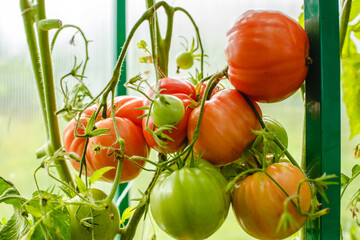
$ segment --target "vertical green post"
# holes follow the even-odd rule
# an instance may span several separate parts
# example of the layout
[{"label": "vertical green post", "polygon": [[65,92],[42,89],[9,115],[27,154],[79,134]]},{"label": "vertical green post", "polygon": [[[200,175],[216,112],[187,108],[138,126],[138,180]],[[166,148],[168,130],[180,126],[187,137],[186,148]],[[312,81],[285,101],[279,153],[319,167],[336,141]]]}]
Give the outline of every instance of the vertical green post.
[{"label": "vertical green post", "polygon": [[[333,174],[340,176],[341,169],[340,136],[340,65],[339,42],[339,23],[338,0],[304,0],[305,20],[305,28],[308,34],[310,41],[310,52],[313,63],[310,67],[306,82],[306,172],[312,178],[317,177],[325,173],[328,175]],[[312,239],[337,240],[340,238],[340,184],[331,186],[326,190],[330,204],[327,204],[323,199],[319,199],[324,208],[330,207],[330,212],[320,219],[307,221],[305,231],[306,240]]]},{"label": "vertical green post", "polygon": [[[125,11],[126,7],[126,0],[117,0],[116,3],[116,51],[115,62],[120,54],[121,50],[126,38],[126,15]],[[126,59],[122,66],[119,84],[118,83],[116,96],[122,95],[126,95],[126,88],[123,86],[126,81]],[[120,214],[129,206],[129,194],[126,194],[125,198],[124,198],[119,206]],[[114,199],[118,199],[127,186],[127,183],[121,183],[118,187],[117,192]]]}]

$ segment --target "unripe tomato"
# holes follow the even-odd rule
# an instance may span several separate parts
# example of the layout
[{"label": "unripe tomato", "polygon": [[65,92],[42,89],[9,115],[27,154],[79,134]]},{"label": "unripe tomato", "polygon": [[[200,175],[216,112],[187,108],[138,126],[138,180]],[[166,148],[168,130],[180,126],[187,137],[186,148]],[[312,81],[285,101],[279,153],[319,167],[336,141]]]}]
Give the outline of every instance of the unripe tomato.
[{"label": "unripe tomato", "polygon": [[176,239],[205,239],[214,233],[222,224],[227,216],[230,200],[230,194],[225,192],[226,181],[219,171],[208,162],[201,160],[197,167],[192,167],[186,166],[171,173],[167,171],[161,174],[150,196],[150,209],[153,217],[160,228]]},{"label": "unripe tomato", "polygon": [[[206,101],[203,113],[199,137],[195,143],[193,148],[195,153],[201,156],[206,160],[217,166],[225,165],[234,161],[239,158],[245,148],[255,139],[256,135],[250,130],[257,130],[262,128],[254,113],[242,95],[236,89],[225,89],[214,95],[210,100]],[[192,112],[189,118],[188,129],[188,135],[189,143],[193,139],[200,111],[200,107],[196,107]],[[261,114],[259,107],[254,103],[260,113]]]},{"label": "unripe tomato", "polygon": [[[143,120],[143,134],[145,138],[148,145],[152,148],[159,152],[166,153],[172,153],[181,150],[187,142],[187,134],[188,120],[191,113],[193,109],[189,107],[191,104],[190,98],[184,94],[172,94],[181,100],[184,107],[185,111],[184,115],[181,121],[177,124],[176,124],[174,129],[172,129],[170,133],[167,129],[164,133],[165,134],[174,140],[174,141],[163,139],[167,143],[167,147],[159,146],[151,133],[147,131],[145,127],[147,119],[145,117]],[[148,128],[151,130],[155,130],[159,129],[155,126],[151,116],[148,122]]]},{"label": "unripe tomato", "polygon": [[176,59],[176,63],[178,67],[179,68],[184,69],[188,69],[192,67],[194,61],[193,58],[192,53],[185,51],[184,51],[177,54]]},{"label": "unripe tomato", "polygon": [[[249,234],[254,237],[261,239],[282,239],[290,236],[299,230],[306,220],[306,217],[300,214],[296,207],[290,201],[287,206],[287,210],[294,220],[294,224],[278,232],[277,229],[282,215],[284,211],[284,202],[287,197],[283,191],[263,172],[258,172],[247,177],[243,180],[237,183],[233,194],[232,204],[235,215],[242,228]],[[301,171],[293,165],[288,163],[276,163],[267,167],[266,171],[286,192],[290,196],[296,196],[299,184],[305,177]],[[311,192],[309,182],[301,184],[300,195],[300,205],[303,212],[309,212],[311,204]],[[299,204],[297,200],[293,198],[294,204]]]},{"label": "unripe tomato", "polygon": [[[154,138],[152,134],[146,130],[146,123],[147,119],[143,117],[143,134],[149,146],[159,152],[166,153],[172,153],[181,150],[187,142],[187,133],[188,119],[191,112],[193,110],[190,106],[192,102],[196,97],[195,88],[193,84],[185,79],[172,77],[167,77],[159,80],[159,92],[164,95],[170,95],[174,96],[178,98],[182,101],[185,111],[184,116],[180,122],[176,124],[174,129],[170,131],[164,131],[164,133],[175,141],[164,140],[167,144],[167,148],[158,145]],[[151,130],[156,130],[157,128],[154,123],[150,115],[148,123],[148,128]],[[149,88],[148,93],[149,97],[153,97],[154,93]],[[144,105],[148,106],[151,103],[147,100],[144,100]]]},{"label": "unripe tomato", "polygon": [[294,20],[279,12],[271,11],[252,10],[246,12],[239,17],[227,34],[227,44],[225,49],[225,53],[229,68],[228,74],[231,84],[237,89],[246,94],[255,101],[266,102],[274,102],[282,100],[293,94],[302,84],[308,72],[309,50],[309,41],[306,33],[302,27]]},{"label": "unripe tomato", "polygon": [[[94,209],[87,205],[78,205],[75,203],[81,203],[82,201],[78,196],[69,201],[73,204],[68,205],[68,210],[70,215],[71,227],[71,239],[82,240],[113,240],[117,234],[120,227],[120,215],[118,209],[113,202],[107,207],[103,209]],[[91,188],[89,191],[90,198],[94,201],[104,200],[107,196],[105,193],[98,189]]]},{"label": "unripe tomato", "polygon": [[178,98],[174,96],[170,95],[161,95],[154,100],[150,114],[151,117],[156,126],[160,127],[166,125],[175,125],[179,123],[183,118],[185,113],[185,109],[183,104],[181,100]]}]

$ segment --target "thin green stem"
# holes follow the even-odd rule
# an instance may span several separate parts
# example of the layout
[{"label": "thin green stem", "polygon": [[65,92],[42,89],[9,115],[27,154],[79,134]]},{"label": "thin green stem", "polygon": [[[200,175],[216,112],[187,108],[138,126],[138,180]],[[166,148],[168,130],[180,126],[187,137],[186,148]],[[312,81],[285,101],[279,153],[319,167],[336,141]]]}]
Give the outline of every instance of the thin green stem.
[{"label": "thin green stem", "polygon": [[348,182],[342,190],[340,198],[342,198],[346,190],[352,181],[360,175],[360,171],[358,172],[353,176],[350,178]]},{"label": "thin green stem", "polygon": [[340,49],[340,56],[342,55],[342,51],[344,43],[346,36],[348,26],[349,18],[351,10],[352,0],[344,0],[342,4],[342,9],[340,17],[340,37],[339,35],[340,41],[340,45],[339,43]]},{"label": "thin green stem", "polygon": [[[263,128],[267,130],[265,131],[269,131],[266,127],[264,122],[263,122],[262,118],[259,113],[251,99],[245,94],[239,91],[238,92],[242,94],[244,98],[249,105],[253,111],[262,127]],[[293,165],[300,169],[302,171],[303,171],[296,161],[288,151],[285,147],[279,140],[275,135],[274,143],[275,142],[278,146],[285,154]]]},{"label": "thin green stem", "polygon": [[[121,240],[129,240],[133,239],[139,222],[144,213],[148,208],[149,201],[149,197],[153,188],[154,188],[156,182],[162,171],[162,168],[158,168],[153,178],[147,188],[144,194],[146,197],[140,202],[134,211],[128,223],[125,228],[121,228],[119,232],[121,236]],[[161,163],[165,161],[166,161],[166,159],[162,159],[166,156],[160,153],[159,153],[158,157],[159,161],[157,162]]]},{"label": "thin green stem", "polygon": [[49,137],[49,133],[47,127],[48,123],[46,111],[45,98],[44,88],[43,75],[41,69],[40,57],[39,50],[37,43],[36,35],[34,25],[34,11],[31,4],[28,0],[20,0],[20,6],[22,13],[25,31],[28,45],[32,64],[33,71],[35,78],[37,86],[38,92],[38,96],[40,101],[41,109],[43,109],[42,113],[45,127],[46,139],[50,138]]},{"label": "thin green stem", "polygon": [[199,44],[200,49],[201,57],[200,61],[201,65],[200,69],[201,73],[201,77],[203,77],[204,72],[203,74],[204,57],[204,52],[202,43],[200,35],[200,32],[198,27],[191,15],[184,9],[180,7],[176,7],[175,6],[174,11],[180,11],[184,13],[189,19],[192,23],[194,27],[196,34],[197,40]]}]

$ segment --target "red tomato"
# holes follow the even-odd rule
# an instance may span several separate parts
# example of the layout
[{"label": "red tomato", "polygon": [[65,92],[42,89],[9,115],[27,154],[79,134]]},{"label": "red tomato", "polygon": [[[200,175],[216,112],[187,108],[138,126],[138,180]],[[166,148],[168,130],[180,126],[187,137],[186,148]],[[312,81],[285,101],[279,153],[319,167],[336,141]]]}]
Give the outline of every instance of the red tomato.
[{"label": "red tomato", "polygon": [[[193,148],[195,153],[199,155],[203,154],[202,158],[207,160],[217,166],[225,165],[234,161],[239,158],[246,146],[252,142],[256,136],[250,131],[262,128],[251,108],[241,94],[236,89],[225,89],[214,95],[210,100],[206,101],[203,114],[200,130],[200,134]],[[196,128],[200,110],[200,106],[193,110],[189,118],[188,129],[188,136],[189,142],[191,142]],[[254,103],[257,107],[260,114],[262,114],[256,103]]]},{"label": "red tomato", "polygon": [[309,55],[309,41],[305,31],[297,22],[282,13],[273,11],[253,11],[248,11],[241,15],[227,34],[227,44],[225,50],[227,61],[229,65],[229,69],[228,73],[229,79],[234,87],[248,95],[255,101],[266,102],[274,102],[282,100],[293,94],[302,84],[307,74],[308,68],[307,62]]},{"label": "red tomato", "polygon": [[[135,124],[140,127],[142,126],[142,119],[137,119],[141,116],[145,113],[144,110],[138,110],[135,108],[139,108],[144,106],[144,104],[143,99],[133,96],[119,96],[114,98],[114,102],[115,116],[118,117],[128,118],[130,120]],[[111,102],[109,102],[108,107],[107,116],[111,118]]]},{"label": "red tomato", "polygon": [[[143,110],[135,110],[134,108],[143,106],[143,100],[136,97],[129,96],[115,97],[116,120],[120,135],[125,141],[126,156],[131,156],[136,155],[144,157],[148,157],[148,147],[142,134],[141,121],[137,117],[143,114]],[[108,144],[112,139],[114,144],[117,138],[113,135],[114,130],[111,117],[111,109],[109,108],[107,112],[108,118],[101,120],[101,112],[96,119],[97,123],[94,125],[98,128],[109,128],[110,132],[105,134],[113,134],[109,136],[99,136],[90,138],[86,152],[85,160],[86,160],[88,176],[91,176],[94,172],[100,168],[108,166],[117,166],[113,156],[109,156],[105,159],[105,154],[101,153],[107,150],[103,150],[99,153],[99,157],[93,156],[95,154],[90,150],[94,147],[93,143],[105,141],[105,144]],[[63,133],[63,139],[65,151],[69,153],[72,152],[76,153],[80,158],[83,154],[86,138],[82,137],[74,137],[76,122],[75,118],[69,122]],[[125,159],[123,164],[120,182],[130,181],[140,173],[141,169],[129,161]],[[84,111],[80,118],[80,122],[77,131],[77,135],[84,135],[88,121],[93,112],[97,110],[97,106],[93,105]],[[107,181],[113,181],[115,177],[115,170],[111,170],[104,175],[102,180]],[[80,169],[80,163],[70,159],[70,162],[78,172]],[[146,162],[138,160],[138,164],[143,166]],[[132,136],[128,137],[130,131]],[[108,145],[101,145],[109,147],[112,145]]]},{"label": "red tomato", "polygon": [[[195,88],[193,84],[189,81],[185,79],[177,77],[167,77],[159,80],[159,89],[161,94],[167,94],[172,95],[176,93],[182,93],[186,95],[191,97],[194,101],[195,99]],[[148,94],[151,98],[155,94],[150,90],[149,89]]]},{"label": "red tomato", "polygon": [[[233,209],[239,223],[246,232],[252,236],[261,239],[282,239],[290,236],[299,230],[306,220],[306,217],[300,214],[296,207],[290,201],[286,209],[291,215],[295,222],[295,227],[288,226],[288,228],[278,232],[276,231],[280,221],[281,216],[284,211],[284,202],[287,197],[283,191],[263,172],[257,172],[241,181],[236,184],[232,201]],[[296,196],[298,187],[301,180],[305,179],[304,174],[296,167],[288,163],[276,163],[267,167],[266,171],[272,178],[276,180],[289,196]],[[303,212],[308,212],[311,204],[311,191],[308,183],[302,183],[300,191],[300,205]],[[293,199],[294,203],[298,204],[297,200]]]},{"label": "red tomato", "polygon": [[[89,139],[89,143],[86,152],[86,157],[92,169],[98,169],[109,166],[118,166],[112,149],[103,149],[99,152],[94,152],[94,147],[97,146],[119,148],[119,144],[115,144],[116,138],[113,122],[111,118],[107,118],[96,123],[95,125],[97,129],[111,129],[105,134],[107,135],[93,137]],[[115,117],[116,124],[121,138],[125,141],[125,154],[130,157],[133,156],[147,157],[149,152],[148,147],[142,135],[142,129],[126,118],[121,118]],[[134,164],[129,159],[124,159],[123,162],[120,182],[126,182],[132,180],[140,173],[141,169]],[[116,168],[105,173],[103,176],[104,181],[112,182],[115,178]],[[141,166],[145,165],[145,161],[136,160],[135,162]]]},{"label": "red tomato", "polygon": [[[204,82],[206,83],[201,84],[201,86],[197,86],[196,89],[200,88],[198,93],[198,95],[196,99],[197,101],[201,101],[202,98],[205,92],[206,87],[208,83],[209,82]],[[216,86],[213,90],[210,96],[210,98],[218,92],[224,89],[223,88],[223,87],[219,85],[216,85]]]},{"label": "red tomato", "polygon": [[[166,153],[172,153],[181,150],[187,142],[187,129],[189,116],[193,109],[189,107],[192,104],[189,97],[184,94],[171,94],[179,99],[183,102],[185,110],[184,116],[180,122],[176,124],[174,129],[170,132],[165,130],[164,133],[175,141],[166,140],[167,145],[168,149],[158,145],[150,132],[147,131],[145,127],[146,123],[146,118],[143,119],[143,134],[145,138],[148,145],[152,148],[159,152]],[[154,130],[158,129],[154,124],[152,119],[153,118],[149,117],[148,127],[150,130]]]},{"label": "red tomato", "polygon": [[[65,128],[63,134],[64,144],[64,148],[67,153],[76,153],[80,159],[82,155],[84,150],[85,142],[86,139],[82,137],[75,137],[74,132],[75,132],[76,124],[77,121],[74,119],[72,119]],[[77,131],[77,135],[84,135],[86,126],[87,126],[88,120],[85,116],[82,116],[79,121],[79,123]],[[70,158],[70,162],[76,171],[80,171],[80,162],[75,161],[71,159]],[[88,177],[89,176],[93,173],[88,170],[87,168],[88,173]],[[84,174],[84,169],[83,172]]]},{"label": "red tomato", "polygon": [[[183,118],[175,127],[171,132],[164,131],[165,134],[172,138],[175,142],[167,140],[167,148],[162,147],[157,144],[151,133],[147,132],[145,127],[146,123],[146,118],[143,119],[143,133],[146,140],[149,146],[157,151],[165,153],[172,153],[181,150],[187,142],[187,131],[188,119],[190,114],[193,109],[189,107],[192,103],[191,100],[195,100],[196,94],[194,85],[190,82],[184,79],[178,78],[171,78],[167,77],[159,80],[159,89],[162,94],[168,94],[179,98],[183,102],[185,109],[185,113]],[[152,130],[156,130],[157,129],[154,125],[152,120],[150,116],[148,124],[148,128]],[[150,90],[148,92],[149,97],[153,97],[154,93]],[[145,100],[143,105],[148,105],[151,103],[147,100]]]}]

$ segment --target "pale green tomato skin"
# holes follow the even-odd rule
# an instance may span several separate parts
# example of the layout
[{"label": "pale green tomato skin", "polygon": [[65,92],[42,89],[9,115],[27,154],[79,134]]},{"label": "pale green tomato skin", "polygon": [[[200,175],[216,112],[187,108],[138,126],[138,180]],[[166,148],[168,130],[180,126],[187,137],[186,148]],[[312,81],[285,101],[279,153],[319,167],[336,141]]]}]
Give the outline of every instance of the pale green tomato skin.
[{"label": "pale green tomato skin", "polygon": [[230,194],[225,192],[225,187],[227,183],[225,179],[216,168],[203,159],[198,167],[191,168],[187,166],[171,173],[168,172],[161,175],[150,196],[150,207],[151,213],[160,228],[176,239],[184,240],[205,239],[214,233],[222,224],[226,218],[228,213],[230,202]]},{"label": "pale green tomato skin", "polygon": [[[99,210],[91,209],[91,207],[86,205],[81,206],[77,205],[68,205],[68,210],[70,214],[71,226],[71,239],[76,240],[113,240],[117,234],[120,226],[120,215],[118,209],[113,202],[107,209],[103,209]],[[100,190],[94,188],[90,190],[94,196],[94,200],[102,200],[106,198],[106,194]],[[79,220],[86,218],[93,216],[93,222],[94,226],[93,228],[85,227]],[[72,202],[81,202],[81,200],[78,196],[70,200]]]},{"label": "pale green tomato skin", "polygon": [[176,59],[177,66],[182,69],[188,69],[192,67],[194,60],[193,62],[193,57],[191,53],[189,52],[183,51],[185,52],[179,52],[181,53],[177,54]]},{"label": "pale green tomato skin", "polygon": [[[266,127],[268,128],[270,132],[274,132],[276,134],[275,135],[284,146],[286,149],[288,146],[288,136],[286,131],[284,127],[277,121],[267,116],[263,116],[263,118],[262,118]],[[280,154],[282,152],[281,150],[275,142],[271,142],[269,145],[269,151],[272,153]],[[262,145],[258,147],[262,147],[264,145],[260,144]],[[283,156],[284,154],[280,155]]]},{"label": "pale green tomato skin", "polygon": [[175,125],[179,123],[183,118],[185,113],[185,109],[183,104],[181,100],[178,98],[174,96],[170,95],[161,95],[155,99],[151,110],[150,115],[154,123],[157,127],[160,127],[166,125]]}]

